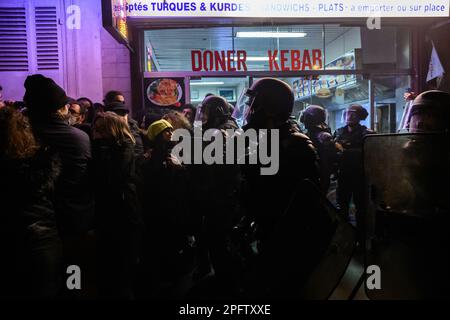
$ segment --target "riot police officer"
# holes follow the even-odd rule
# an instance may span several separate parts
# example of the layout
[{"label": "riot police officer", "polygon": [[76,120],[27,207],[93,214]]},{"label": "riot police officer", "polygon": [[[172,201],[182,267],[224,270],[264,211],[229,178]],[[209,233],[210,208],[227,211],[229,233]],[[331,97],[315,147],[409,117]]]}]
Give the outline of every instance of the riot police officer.
[{"label": "riot police officer", "polygon": [[363,140],[366,135],[375,133],[359,122],[366,119],[368,115],[367,110],[358,104],[351,104],[346,110],[344,114],[346,122],[345,126],[337,129],[334,136],[339,151],[338,156],[338,175],[337,202],[341,213],[344,217],[348,217],[350,204],[352,197],[356,210],[356,224],[360,220],[363,209],[363,196],[362,192],[363,178],[362,155],[362,148]]},{"label": "riot police officer", "polygon": [[[207,260],[207,252],[217,280],[222,289],[234,289],[232,285],[235,275],[235,270],[230,252],[228,249],[229,239],[236,216],[238,199],[237,199],[240,177],[238,165],[213,164],[195,167],[193,174],[195,179],[199,217],[197,217],[197,221],[201,220],[201,231],[199,235],[199,243],[200,273],[199,277],[208,271]],[[224,137],[224,145],[226,141],[226,129],[237,129],[237,124],[231,116],[231,111],[227,102],[224,98],[210,94],[201,102],[200,111],[203,130],[215,130]],[[204,142],[204,148],[210,142]]]},{"label": "riot police officer", "polygon": [[450,122],[450,95],[449,93],[437,90],[431,90],[419,94],[414,100],[410,110],[408,122],[409,131],[413,133],[422,132],[444,132],[449,130]]},{"label": "riot police officer", "polygon": [[336,149],[331,130],[325,122],[326,120],[326,112],[323,107],[316,105],[311,105],[304,110],[300,118],[300,122],[302,122],[307,130],[306,134],[309,136],[317,150],[319,156],[320,172],[320,182],[323,192],[327,193],[330,183],[330,177],[334,170],[334,166],[336,159]]},{"label": "riot police officer", "polygon": [[247,123],[243,128],[244,130],[253,129],[258,130],[262,129],[279,130],[280,147],[279,154],[279,169],[277,174],[272,176],[261,176],[259,166],[245,165],[243,168],[247,184],[252,193],[258,201],[251,203],[255,210],[255,214],[261,228],[267,228],[268,233],[274,221],[278,218],[296,186],[300,180],[309,179],[318,184],[319,179],[317,157],[316,151],[310,139],[299,131],[291,122],[289,117],[293,109],[294,97],[291,89],[287,84],[280,80],[272,78],[264,78],[255,82],[246,92],[248,109],[246,119]]},{"label": "riot police officer", "polygon": [[[318,188],[319,178],[316,151],[310,139],[299,131],[288,118],[293,110],[294,98],[292,90],[284,81],[272,78],[264,78],[255,82],[246,92],[248,110],[244,130],[255,130],[260,133],[267,129],[267,136],[273,130],[279,130],[279,141],[270,141],[269,145],[279,143],[279,171],[273,175],[260,175],[261,164],[248,164],[241,166],[245,183],[244,205],[248,218],[255,221],[258,226],[257,234],[259,257],[255,273],[257,294],[261,296],[291,297],[295,295],[316,260],[316,255],[321,253],[322,240],[327,242],[321,231],[328,228],[318,220],[322,217],[320,210],[311,209],[317,201],[311,198],[306,190],[300,187],[305,179],[312,181],[307,188]],[[322,239],[317,241],[306,229],[311,230]],[[298,252],[302,259],[295,256]]]},{"label": "riot police officer", "polygon": [[[448,133],[450,129],[450,94],[437,90],[430,90],[420,94],[413,100],[407,121],[410,133],[419,135],[412,135],[410,140],[401,147],[405,158],[404,165],[408,172],[409,179],[413,181],[412,185],[414,190],[412,193],[415,197],[415,201],[410,201],[417,207],[425,207],[427,211],[441,210],[446,207],[445,203],[450,190],[447,183],[449,177],[447,168],[449,164],[439,159],[448,159]],[[434,135],[420,135],[420,133],[434,133]],[[442,208],[438,210],[435,208]]]},{"label": "riot police officer", "polygon": [[449,162],[450,154],[449,132],[450,128],[450,94],[441,91],[433,90],[422,93],[415,98],[404,114],[404,124],[411,134],[398,134],[373,136],[366,139],[364,146],[365,191],[367,206],[367,227],[366,240],[368,244],[366,254],[368,264],[378,265],[383,272],[383,277],[388,278],[381,290],[369,292],[369,299],[448,299],[450,280],[447,272],[450,268],[450,237],[448,231],[450,212],[450,203],[449,199],[450,189],[448,182],[450,178]]},{"label": "riot police officer", "polygon": [[228,102],[222,97],[214,95],[208,95],[201,104],[202,130],[213,129],[223,130],[230,129],[237,129],[237,125],[235,121],[231,116],[233,110]]}]

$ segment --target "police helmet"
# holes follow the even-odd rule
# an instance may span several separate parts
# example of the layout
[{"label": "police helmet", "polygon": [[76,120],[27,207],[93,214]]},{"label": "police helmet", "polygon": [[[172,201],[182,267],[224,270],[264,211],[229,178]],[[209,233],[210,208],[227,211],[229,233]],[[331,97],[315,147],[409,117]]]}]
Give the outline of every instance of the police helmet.
[{"label": "police helmet", "polygon": [[300,118],[300,122],[302,122],[305,126],[306,127],[311,127],[325,122],[326,120],[326,112],[324,108],[320,106],[316,105],[311,105],[305,109],[302,113]]},{"label": "police helmet", "polygon": [[219,96],[213,95],[208,95],[202,102],[200,107],[202,115],[206,115],[207,120],[204,124],[206,127],[213,128],[218,126],[224,123],[231,115],[231,111],[228,103],[225,98]]},{"label": "police helmet", "polygon": [[271,118],[278,122],[287,121],[293,109],[294,99],[292,88],[287,84],[279,79],[271,78],[263,78],[258,80],[246,91],[245,95],[249,98],[247,102],[249,108],[247,117],[247,121],[249,124],[256,119],[266,119]]},{"label": "police helmet", "polygon": [[368,116],[368,112],[364,107],[359,104],[351,104],[346,110],[344,116],[345,116],[350,112],[355,112],[357,115],[360,121],[361,121],[365,120]]},{"label": "police helmet", "polygon": [[411,107],[409,115],[408,123],[410,123],[411,118],[415,115],[420,114],[426,114],[435,120],[435,124],[436,126],[433,131],[445,130],[449,130],[450,124],[450,94],[446,92],[438,90],[431,90],[422,93],[417,96],[414,100]]}]

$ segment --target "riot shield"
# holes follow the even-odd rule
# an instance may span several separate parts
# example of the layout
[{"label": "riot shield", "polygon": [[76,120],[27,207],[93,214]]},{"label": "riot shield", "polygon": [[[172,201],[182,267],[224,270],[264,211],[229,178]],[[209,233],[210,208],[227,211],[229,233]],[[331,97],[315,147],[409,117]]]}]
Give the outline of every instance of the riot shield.
[{"label": "riot shield", "polygon": [[[342,221],[335,208],[322,194],[317,187],[305,179],[299,186],[293,195],[285,213],[276,226],[270,241],[270,248],[268,248],[265,265],[270,267],[264,280],[270,283],[274,290],[274,297],[284,297],[289,298],[323,300],[328,298],[340,281],[349,263],[355,247],[356,237],[354,229],[348,222]],[[268,259],[272,263],[267,263]]]},{"label": "riot shield", "polygon": [[450,243],[449,239],[450,193],[449,185],[450,171],[450,143],[449,136],[444,134],[392,134],[388,135],[370,135],[365,138],[363,149],[363,156],[365,180],[364,184],[367,207],[367,213],[365,221],[366,238],[365,251],[365,266],[379,266],[379,274],[367,275],[366,284],[366,294],[371,299],[415,299],[450,298],[450,272]]}]

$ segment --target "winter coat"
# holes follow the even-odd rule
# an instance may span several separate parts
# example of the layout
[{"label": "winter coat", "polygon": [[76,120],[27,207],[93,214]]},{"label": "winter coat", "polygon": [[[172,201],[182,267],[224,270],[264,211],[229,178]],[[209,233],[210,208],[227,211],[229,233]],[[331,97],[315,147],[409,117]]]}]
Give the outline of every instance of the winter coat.
[{"label": "winter coat", "polygon": [[142,226],[141,210],[138,202],[135,181],[135,167],[134,144],[130,141],[119,143],[115,141],[105,140],[93,140],[93,180],[95,188],[96,208],[96,225],[102,230],[114,232],[118,231],[123,232],[130,232]]},{"label": "winter coat", "polygon": [[54,185],[60,170],[57,157],[53,155],[47,150],[41,149],[34,157],[25,159],[11,159],[4,157],[0,157],[0,165],[2,172],[0,182],[0,194],[2,229],[0,236],[0,249],[3,258],[0,267],[0,274],[2,274],[2,286],[0,295],[9,299],[14,298],[54,298],[59,291],[61,283],[59,279],[62,255],[61,242],[57,228],[54,208],[50,200]]},{"label": "winter coat", "polygon": [[86,232],[93,227],[93,216],[94,204],[91,186],[89,179],[89,166],[91,158],[91,146],[89,138],[87,134],[76,128],[71,126],[65,121],[56,115],[52,115],[51,117],[45,120],[37,121],[32,122],[33,130],[42,145],[50,146],[53,151],[57,152],[61,160],[61,173],[56,182],[54,202],[58,226],[63,236],[67,234],[81,234]]}]

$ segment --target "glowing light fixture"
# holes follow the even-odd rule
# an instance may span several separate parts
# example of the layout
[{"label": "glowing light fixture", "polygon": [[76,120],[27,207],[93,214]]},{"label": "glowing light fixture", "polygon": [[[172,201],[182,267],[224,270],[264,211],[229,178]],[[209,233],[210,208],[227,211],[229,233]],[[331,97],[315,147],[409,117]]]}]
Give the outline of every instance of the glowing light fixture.
[{"label": "glowing light fixture", "polygon": [[225,83],[223,82],[192,82],[190,83],[191,87],[193,85],[222,85]]},{"label": "glowing light fixture", "polygon": [[301,38],[305,37],[308,33],[300,32],[237,32],[235,37],[242,38]]}]

